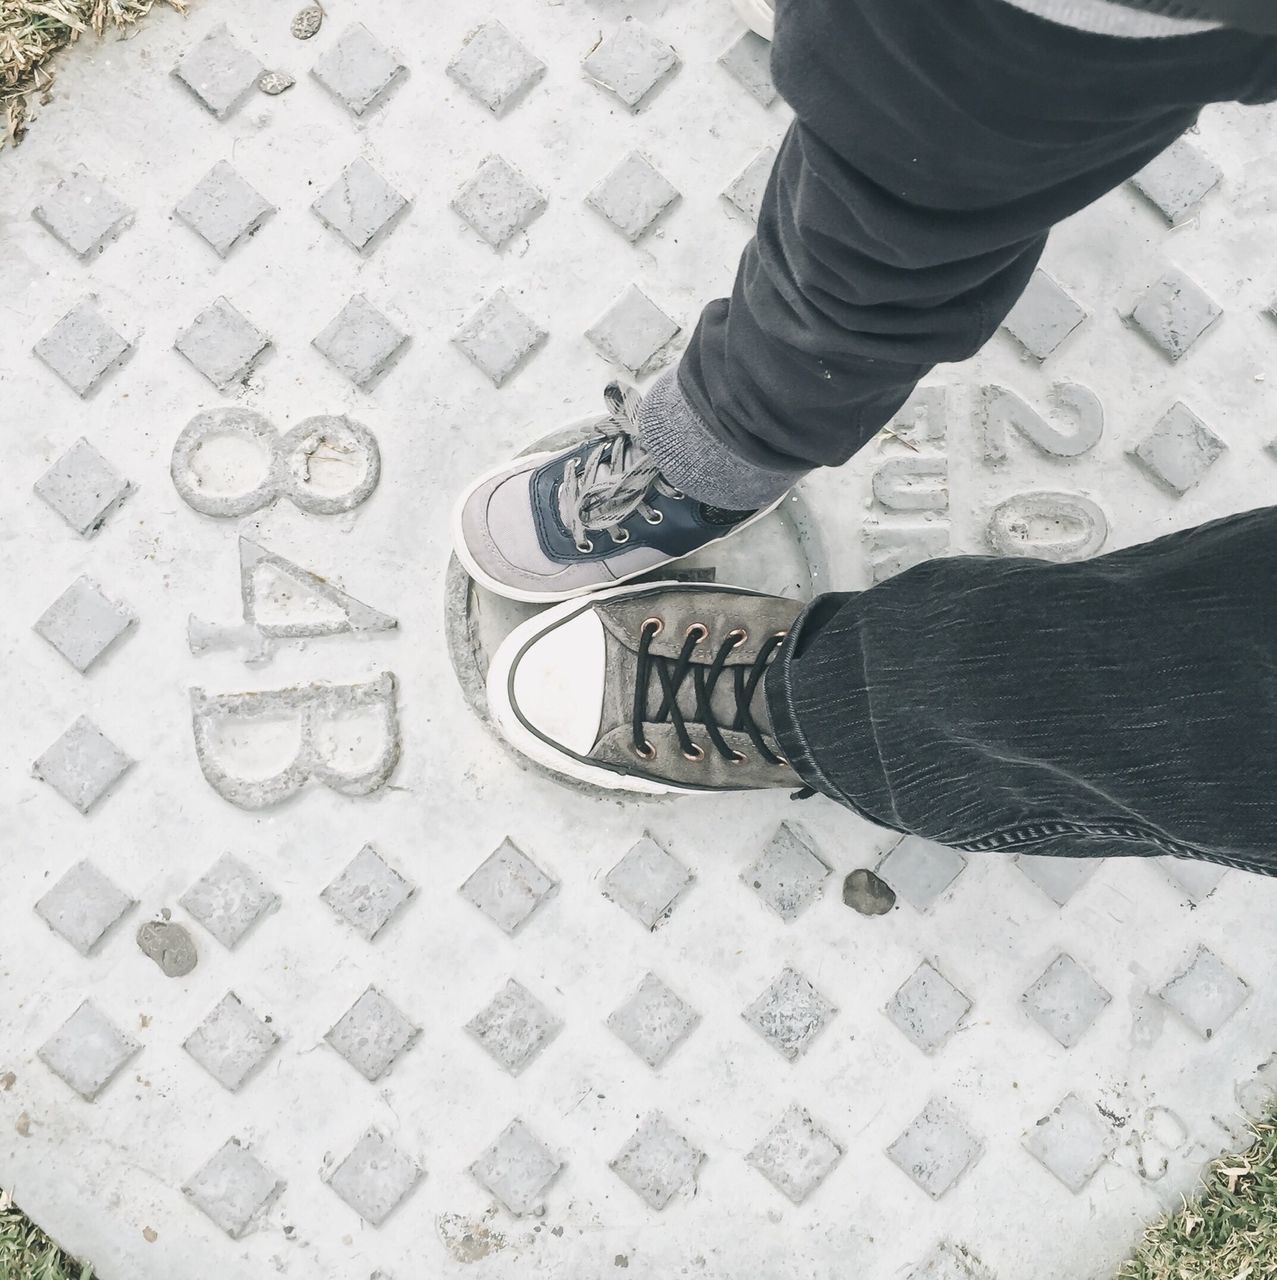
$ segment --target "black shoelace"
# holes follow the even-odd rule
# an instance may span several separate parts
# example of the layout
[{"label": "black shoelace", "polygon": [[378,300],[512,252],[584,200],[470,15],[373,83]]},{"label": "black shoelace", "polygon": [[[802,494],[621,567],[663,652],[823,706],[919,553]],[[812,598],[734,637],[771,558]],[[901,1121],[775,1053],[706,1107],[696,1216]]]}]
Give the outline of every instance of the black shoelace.
[{"label": "black shoelace", "polygon": [[[730,725],[719,727],[711,708],[711,699],[731,653],[748,639],[743,628],[727,634],[710,663],[695,662],[693,655],[698,645],[708,638],[708,629],[699,623],[691,625],[677,660],[652,654],[649,646],[663,628],[662,620],[649,617],[642,626],[637,654],[637,668],[631,728],[633,749],[640,759],[651,760],[657,752],[644,733],[644,723],[672,723],[684,758],[695,762],[705,759],[706,752],[692,740],[676,697],[688,676],[692,676],[696,698],[693,720],[704,728],[714,748],[727,762],[742,763],[747,757],[727,744],[722,729],[746,733],[761,757],[770,764],[786,765],[768,746],[750,711],[751,701],[765,673],[769,658],[783,644],[785,633],[774,634],[764,642],[752,664],[732,666],[736,715]],[[648,689],[652,674],[656,673],[663,698],[654,715],[647,716]]]}]

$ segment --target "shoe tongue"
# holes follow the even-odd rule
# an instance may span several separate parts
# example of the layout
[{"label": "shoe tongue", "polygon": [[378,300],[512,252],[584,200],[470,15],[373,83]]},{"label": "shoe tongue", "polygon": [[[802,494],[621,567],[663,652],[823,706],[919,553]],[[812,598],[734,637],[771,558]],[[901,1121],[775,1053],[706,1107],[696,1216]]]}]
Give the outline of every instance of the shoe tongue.
[{"label": "shoe tongue", "polygon": [[[618,641],[610,631],[605,631],[606,659],[605,698],[600,727],[600,738],[620,725],[630,724],[638,669],[637,652]],[[718,677],[710,697],[710,710],[720,730],[729,730],[737,717],[736,678],[733,668],[725,667]],[[693,663],[681,683],[676,698],[678,707],[688,725],[704,723],[697,713],[696,668],[707,670],[715,654],[707,649],[704,663]],[[664,685],[656,669],[658,664],[664,664],[671,675],[677,659],[663,659],[654,656],[649,660],[644,717],[650,721],[660,708],[664,698]],[[772,727],[764,693],[764,682],[759,680],[750,702],[751,718],[766,737],[772,737]]]}]

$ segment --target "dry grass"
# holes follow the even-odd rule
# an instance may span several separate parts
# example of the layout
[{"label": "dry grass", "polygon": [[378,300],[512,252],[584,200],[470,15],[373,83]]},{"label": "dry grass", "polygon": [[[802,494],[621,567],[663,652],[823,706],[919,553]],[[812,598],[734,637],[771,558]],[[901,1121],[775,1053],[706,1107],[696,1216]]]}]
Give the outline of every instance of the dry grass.
[{"label": "dry grass", "polygon": [[6,1193],[0,1189],[0,1280],[94,1280],[91,1267],[71,1259],[20,1213]]},{"label": "dry grass", "polygon": [[1117,1280],[1273,1280],[1277,1275],[1277,1112],[1253,1128],[1255,1143],[1241,1155],[1223,1157],[1210,1164],[1202,1189],[1195,1198],[1148,1230],[1132,1258],[1119,1269]]},{"label": "dry grass", "polygon": [[[7,144],[16,145],[24,134],[31,101],[38,95],[46,95],[55,78],[47,65],[55,53],[89,31],[100,38],[108,27],[121,29],[132,25],[150,12],[157,0],[0,0],[0,150]],[[186,0],[163,0],[181,13],[186,10]]]}]

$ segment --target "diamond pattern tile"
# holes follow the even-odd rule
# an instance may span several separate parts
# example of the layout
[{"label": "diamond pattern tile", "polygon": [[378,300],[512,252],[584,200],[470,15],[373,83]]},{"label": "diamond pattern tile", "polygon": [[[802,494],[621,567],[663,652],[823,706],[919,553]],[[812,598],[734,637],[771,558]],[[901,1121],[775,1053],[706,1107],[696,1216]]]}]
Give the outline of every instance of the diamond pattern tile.
[{"label": "diamond pattern tile", "polygon": [[654,974],[648,973],[641,981],[637,990],[608,1017],[608,1027],[651,1067],[659,1067],[696,1027],[700,1020],[700,1015]]},{"label": "diamond pattern tile", "polygon": [[466,1024],[466,1029],[497,1063],[512,1075],[518,1075],[534,1060],[561,1029],[562,1022],[519,983],[512,978],[483,1009]]},{"label": "diamond pattern tile", "polygon": [[632,151],[592,189],[587,198],[587,203],[604,217],[627,240],[632,243],[640,239],[678,198],[679,192],[640,152]]},{"label": "diamond pattern tile", "polygon": [[1065,905],[1091,878],[1102,865],[1102,859],[1064,858],[1022,854],[1016,857],[1017,866],[1044,894],[1059,906]]},{"label": "diamond pattern tile", "polygon": [[35,910],[50,928],[83,955],[90,956],[116,922],[137,903],[89,860],[83,860],[73,865],[35,904]]},{"label": "diamond pattern tile", "polygon": [[637,110],[659,84],[677,69],[680,61],[676,52],[647,28],[632,17],[627,17],[621,25],[601,40],[581,64],[585,74],[602,88],[609,91],[627,107]]},{"label": "diamond pattern tile", "polygon": [[385,1134],[374,1128],[366,1132],[327,1179],[332,1190],[367,1223],[379,1227],[397,1206],[406,1198],[421,1176],[421,1170],[415,1161],[397,1147]]},{"label": "diamond pattern tile", "polygon": [[121,1069],[142,1047],[120,1030],[94,1003],[85,1000],[53,1035],[40,1046],[37,1056],[45,1065],[87,1101],[94,1101]]},{"label": "diamond pattern tile", "polygon": [[514,304],[504,289],[497,289],[466,321],[453,337],[454,344],[498,387],[502,386],[546,339],[546,332]]},{"label": "diamond pattern tile", "polygon": [[758,219],[766,186],[775,163],[777,152],[775,148],[770,146],[762,149],[731,182],[722,194],[729,206],[753,225]]},{"label": "diamond pattern tile", "polygon": [[226,854],[218,858],[205,874],[179,898],[180,905],[204,927],[216,940],[229,949],[236,948],[260,920],[279,906],[279,898],[255,870],[233,855]]},{"label": "diamond pattern tile", "polygon": [[217,388],[224,391],[237,383],[242,383],[270,344],[270,339],[225,298],[219,298],[196,316],[192,323],[177,336],[174,347]]},{"label": "diamond pattern tile", "polygon": [[1027,1150],[1073,1193],[1081,1192],[1113,1151],[1116,1144],[1110,1127],[1095,1108],[1088,1106],[1074,1094],[1069,1094],[1050,1114],[1043,1118],[1025,1135],[1024,1144]]},{"label": "diamond pattern tile", "polygon": [[741,878],[769,908],[787,922],[795,919],[812,905],[820,895],[831,869],[815,850],[807,837],[789,823],[782,823],[759,857],[741,873]]},{"label": "diamond pattern tile", "polygon": [[370,252],[390,231],[408,207],[408,200],[363,158],[356,158],[314,202],[311,207],[316,216],[355,250],[362,253]]},{"label": "diamond pattern tile", "polygon": [[86,672],[135,622],[135,616],[124,606],[108,598],[98,585],[86,576],[81,576],[67,587],[34,623],[34,630],[65,658],[77,671]]},{"label": "diamond pattern tile", "polygon": [[364,992],[323,1038],[370,1082],[380,1079],[415,1041],[421,1031],[390,1000],[374,987],[370,986]]},{"label": "diamond pattern tile", "polygon": [[460,890],[463,896],[508,934],[512,936],[519,930],[556,887],[556,883],[508,838],[467,878]]},{"label": "diamond pattern tile", "polygon": [[184,53],[173,69],[173,76],[187,87],[200,103],[219,120],[225,120],[238,109],[252,89],[263,69],[255,56],[222,24],[208,31],[203,38]]},{"label": "diamond pattern tile", "polygon": [[406,74],[406,69],[395,53],[363,25],[356,23],[346,28],[335,42],[318,59],[310,71],[316,80],[355,117],[361,117],[381,106],[394,88]]},{"label": "diamond pattern tile", "polygon": [[1072,1048],[1087,1031],[1111,1000],[1111,996],[1084,968],[1068,955],[1061,953],[1051,962],[1043,973],[1024,994],[1023,1003],[1030,1016],[1041,1025],[1065,1048]]},{"label": "diamond pattern tile", "polygon": [[603,881],[603,892],[648,929],[655,930],[668,918],[680,897],[693,882],[694,876],[684,865],[666,851],[649,836],[644,835],[607,874]]},{"label": "diamond pattern tile", "polygon": [[183,1047],[199,1065],[228,1090],[237,1091],[266,1061],[280,1041],[278,1033],[260,1017],[245,1005],[234,992],[228,992],[183,1042]]},{"label": "diamond pattern tile", "polygon": [[81,716],[33,763],[33,773],[82,814],[86,814],[113,788],[133,762],[87,716]]},{"label": "diamond pattern tile", "polygon": [[664,312],[636,286],[631,285],[586,332],[586,337],[603,358],[638,375],[650,369],[663,349],[680,331],[680,326]]},{"label": "diamond pattern tile", "polygon": [[956,1030],[972,1006],[972,1002],[932,965],[924,961],[896,993],[886,1008],[887,1017],[911,1040],[926,1053],[939,1050]]},{"label": "diamond pattern tile", "polygon": [[84,259],[103,251],[130,223],[133,212],[112,190],[81,167],[69,174],[51,190],[33,210],[33,216],[40,224],[78,257]]},{"label": "diamond pattern tile", "polygon": [[546,70],[545,64],[520,43],[502,23],[490,20],[470,34],[447,68],[448,74],[496,116],[504,115],[540,81]]},{"label": "diamond pattern tile", "polygon": [[1220,182],[1223,173],[1196,145],[1180,137],[1134,176],[1132,183],[1163,215],[1168,223],[1174,224],[1189,215]]},{"label": "diamond pattern tile", "polygon": [[1002,325],[1028,354],[1040,360],[1045,360],[1055,352],[1069,335],[1081,325],[1087,314],[1083,307],[1047,273],[1039,268],[1034,272],[1024,293]]},{"label": "diamond pattern tile", "polygon": [[1158,860],[1162,869],[1174,884],[1179,887],[1193,903],[1200,903],[1213,892],[1228,873],[1227,868],[1214,864],[1177,857],[1167,857]]},{"label": "diamond pattern tile", "polygon": [[1136,445],[1131,455],[1153,479],[1177,496],[1186,492],[1200,481],[1226,450],[1226,444],[1184,404],[1176,403]]},{"label": "diamond pattern tile", "polygon": [[1223,309],[1191,278],[1178,268],[1172,268],[1148,288],[1130,314],[1130,320],[1141,331],[1172,361],[1180,360],[1220,318]]},{"label": "diamond pattern tile", "polygon": [[829,1174],[842,1156],[843,1148],[800,1106],[792,1104],[777,1123],[748,1155],[746,1160],[795,1204],[802,1204]]},{"label": "diamond pattern tile", "polygon": [[562,1163],[522,1120],[514,1119],[470,1167],[471,1175],[513,1214],[520,1215],[539,1212],[545,1192],[562,1167]]},{"label": "diamond pattern tile", "polygon": [[81,437],[34,483],[34,492],[74,530],[83,537],[91,537],[101,528],[108,516],[128,495],[132,487],[93,445]]},{"label": "diamond pattern tile", "polygon": [[209,245],[219,257],[226,258],[232,250],[252,237],[275,211],[274,207],[227,161],[218,161],[174,210],[176,217]]},{"label": "diamond pattern tile", "polygon": [[387,371],[401,354],[408,337],[385,315],[362,295],[354,295],[321,333],[313,339],[313,345],[342,373],[359,388],[368,389]]},{"label": "diamond pattern tile", "polygon": [[958,1114],[944,1101],[933,1098],[887,1150],[888,1156],[917,1186],[933,1199],[938,1199],[954,1186],[982,1155],[983,1145]]},{"label": "diamond pattern tile", "polygon": [[801,974],[787,967],[777,979],[742,1012],[743,1017],[779,1054],[793,1062],[808,1050],[813,1041],[837,1013],[836,1007],[827,999]]},{"label": "diamond pattern tile", "polygon": [[493,249],[500,249],[515,235],[526,230],[532,222],[544,212],[547,206],[545,197],[518,169],[500,156],[493,155],[485,159],[452,200],[451,206]]},{"label": "diamond pattern tile", "polygon": [[1202,1040],[1209,1040],[1232,1016],[1250,995],[1250,986],[1216,955],[1204,946],[1200,946],[1185,968],[1160,991],[1160,996]]},{"label": "diamond pattern tile", "polygon": [[368,941],[372,941],[414,894],[415,888],[370,845],[365,845],[323,891],[321,897],[330,908]]},{"label": "diamond pattern tile", "polygon": [[910,835],[896,844],[877,867],[878,875],[918,911],[927,911],[936,904],[965,868],[966,860],[958,851]]},{"label": "diamond pattern tile", "polygon": [[751,31],[745,31],[720,57],[718,62],[759,102],[766,108],[777,100],[778,95],[770,73],[771,43]]},{"label": "diamond pattern tile", "polygon": [[652,1208],[658,1210],[665,1208],[676,1195],[694,1181],[705,1156],[658,1111],[648,1115],[610,1163],[612,1170]]},{"label": "diamond pattern tile", "polygon": [[33,347],[35,355],[72,390],[81,397],[87,397],[132,354],[133,345],[118,332],[93,301],[85,299],[65,314]]},{"label": "diamond pattern tile", "polygon": [[198,1170],[183,1184],[182,1191],[205,1215],[234,1240],[244,1236],[264,1218],[286,1185],[250,1150],[237,1138],[232,1137]]}]

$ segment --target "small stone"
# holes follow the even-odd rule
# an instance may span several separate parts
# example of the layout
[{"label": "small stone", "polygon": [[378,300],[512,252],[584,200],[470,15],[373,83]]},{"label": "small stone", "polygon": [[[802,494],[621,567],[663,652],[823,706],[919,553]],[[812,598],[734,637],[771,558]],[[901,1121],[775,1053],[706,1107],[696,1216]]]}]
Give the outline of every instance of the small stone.
[{"label": "small stone", "polygon": [[288,73],[276,71],[265,71],[258,77],[257,86],[260,91],[269,96],[278,96],[295,85],[295,78]]},{"label": "small stone", "polygon": [[293,37],[299,40],[307,40],[313,37],[319,30],[322,24],[324,14],[322,8],[316,4],[306,6],[297,12],[290,23],[290,31]]},{"label": "small stone", "polygon": [[157,964],[166,977],[180,977],[190,973],[196,966],[198,957],[194,943],[188,931],[180,924],[160,920],[143,923],[139,928],[136,939],[139,949]]},{"label": "small stone", "polygon": [[896,900],[895,892],[871,870],[861,868],[853,871],[845,878],[843,888],[843,902],[864,916],[875,916],[887,913],[894,907]]}]

